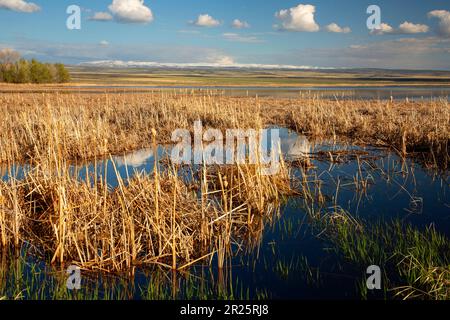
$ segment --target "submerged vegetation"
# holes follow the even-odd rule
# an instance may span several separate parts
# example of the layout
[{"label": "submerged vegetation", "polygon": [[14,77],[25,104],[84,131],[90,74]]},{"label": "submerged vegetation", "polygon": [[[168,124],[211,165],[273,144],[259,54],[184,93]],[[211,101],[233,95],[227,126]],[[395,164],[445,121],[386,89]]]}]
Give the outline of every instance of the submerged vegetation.
[{"label": "submerged vegetation", "polygon": [[[330,213],[320,220],[320,224],[327,229],[323,234],[334,246],[336,252],[344,257],[344,259],[363,270],[366,266],[375,265],[380,266],[384,271],[383,284],[396,296],[404,299],[415,298],[423,298],[437,300],[446,300],[450,298],[450,241],[431,226],[422,231],[415,228],[398,220],[390,223],[380,223],[372,225],[365,225],[349,218],[349,214]],[[347,218],[341,219],[335,219],[336,215]]]}]

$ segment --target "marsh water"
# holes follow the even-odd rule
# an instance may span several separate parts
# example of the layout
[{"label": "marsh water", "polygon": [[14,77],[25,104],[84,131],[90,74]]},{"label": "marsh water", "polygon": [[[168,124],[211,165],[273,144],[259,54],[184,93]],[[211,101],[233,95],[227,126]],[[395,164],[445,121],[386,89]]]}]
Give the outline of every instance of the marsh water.
[{"label": "marsh water", "polygon": [[69,87],[80,91],[91,89],[97,90],[100,94],[104,89],[115,89],[121,92],[132,92],[147,91],[150,89],[172,91],[198,92],[202,93],[206,91],[233,97],[252,96],[282,98],[294,98],[305,97],[313,95],[321,98],[358,99],[378,99],[382,100],[391,99],[410,99],[414,100],[431,99],[448,99],[450,95],[450,87],[446,86],[359,86],[357,87],[347,86],[294,87],[254,87],[256,86],[240,87],[210,86],[209,87],[187,86],[176,86],[172,87],[156,86],[97,86],[93,87],[83,86]]},{"label": "marsh water", "polygon": [[[449,99],[450,95],[450,86],[441,85],[432,85],[428,86],[418,85],[410,86],[406,85],[402,86],[369,86],[314,86],[296,87],[280,86],[274,87],[240,86],[233,87],[227,86],[148,86],[143,85],[135,86],[115,86],[111,85],[103,86],[101,85],[89,86],[78,85],[80,86],[65,86],[64,89],[79,93],[120,93],[161,92],[192,93],[205,94],[205,93],[235,97],[265,97],[293,99],[312,96],[320,98],[333,99],[374,99],[387,100],[392,99],[399,100],[403,100],[407,99],[412,100]],[[9,92],[7,88],[0,92]]]},{"label": "marsh water", "polygon": [[[227,262],[224,270],[218,270],[216,261],[199,263],[188,270],[176,273],[157,267],[135,269],[133,274],[110,276],[100,274],[82,273],[82,290],[69,292],[65,289],[67,276],[64,270],[53,267],[29,254],[26,244],[17,260],[4,259],[0,261],[0,296],[28,298],[159,299],[201,299],[210,298],[239,299],[314,299],[333,298],[344,299],[361,298],[361,286],[365,284],[366,270],[345,260],[309,221],[303,198],[298,195],[285,199],[281,205],[280,212],[264,222],[256,241],[250,246],[236,249],[236,255]],[[293,166],[292,176],[302,180],[306,174],[313,180],[320,179],[327,204],[324,208],[341,208],[370,224],[397,220],[421,230],[432,225],[441,233],[450,238],[450,189],[448,171],[439,171],[428,169],[422,164],[411,159],[404,160],[391,151],[385,149],[338,144],[331,142],[313,142],[286,129],[281,129],[281,149],[286,160],[309,159],[311,167],[306,171],[300,166]],[[170,151],[170,146],[160,146],[156,151],[150,148],[112,157],[93,163],[73,165],[73,169],[83,179],[92,174],[105,175],[111,188],[117,186],[117,173],[125,180],[138,173],[153,173],[156,152],[159,159],[164,159]],[[9,169],[3,168],[1,173],[3,181],[13,176],[20,179],[30,166],[17,166]],[[390,294],[385,289],[368,293],[368,298],[384,298]],[[357,191],[356,175],[359,180],[367,181],[367,189]]]}]

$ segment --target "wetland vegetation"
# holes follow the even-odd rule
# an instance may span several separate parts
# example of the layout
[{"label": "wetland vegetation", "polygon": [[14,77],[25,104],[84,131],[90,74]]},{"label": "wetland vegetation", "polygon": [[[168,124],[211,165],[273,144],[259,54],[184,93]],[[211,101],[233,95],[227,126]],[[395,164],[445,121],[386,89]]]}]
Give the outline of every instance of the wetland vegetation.
[{"label": "wetland vegetation", "polygon": [[[450,211],[448,171],[450,128],[450,110],[447,98],[418,101],[321,99],[313,95],[296,99],[279,99],[271,97],[228,97],[216,92],[179,92],[97,94],[65,93],[4,93],[0,97],[3,119],[0,125],[0,160],[3,165],[0,186],[0,240],[2,256],[0,296],[9,299],[111,299],[304,298],[393,298],[448,299],[450,291],[449,220]],[[206,166],[176,166],[161,150],[168,148],[172,131],[180,128],[190,130],[197,119],[207,128],[284,128],[281,151],[283,161],[277,175],[261,175],[262,163]],[[365,286],[366,268],[373,263],[383,268],[383,291],[370,293]],[[79,291],[67,291],[65,268],[73,263],[83,272],[83,288]]]}]

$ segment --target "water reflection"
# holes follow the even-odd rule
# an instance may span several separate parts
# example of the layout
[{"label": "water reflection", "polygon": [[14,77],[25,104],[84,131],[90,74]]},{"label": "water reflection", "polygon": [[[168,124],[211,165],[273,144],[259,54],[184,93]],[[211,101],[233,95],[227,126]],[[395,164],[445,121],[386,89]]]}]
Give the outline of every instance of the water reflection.
[{"label": "water reflection", "polygon": [[288,160],[293,160],[304,157],[309,157],[312,151],[312,145],[305,136],[293,134],[289,134],[286,138],[282,139],[282,145],[281,149],[285,159]]},{"label": "water reflection", "polygon": [[129,167],[138,168],[143,166],[151,161],[154,161],[154,152],[153,148],[146,148],[148,149],[143,149],[127,154],[123,156],[115,156],[113,157],[113,161],[115,162],[118,167],[129,166]]}]

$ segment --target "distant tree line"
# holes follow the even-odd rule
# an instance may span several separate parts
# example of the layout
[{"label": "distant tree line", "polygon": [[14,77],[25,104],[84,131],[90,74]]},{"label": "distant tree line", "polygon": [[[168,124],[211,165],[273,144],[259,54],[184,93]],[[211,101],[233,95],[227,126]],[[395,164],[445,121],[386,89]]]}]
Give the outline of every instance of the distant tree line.
[{"label": "distant tree line", "polygon": [[34,59],[30,61],[21,58],[18,52],[8,49],[0,50],[0,82],[13,83],[64,83],[70,81],[70,74],[63,64],[57,63],[53,64],[47,63],[42,63]]}]

